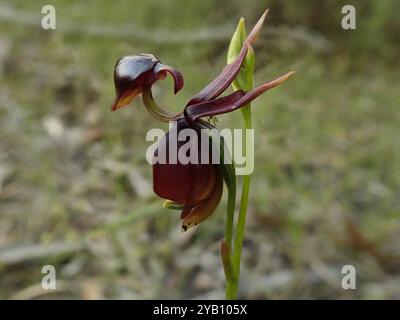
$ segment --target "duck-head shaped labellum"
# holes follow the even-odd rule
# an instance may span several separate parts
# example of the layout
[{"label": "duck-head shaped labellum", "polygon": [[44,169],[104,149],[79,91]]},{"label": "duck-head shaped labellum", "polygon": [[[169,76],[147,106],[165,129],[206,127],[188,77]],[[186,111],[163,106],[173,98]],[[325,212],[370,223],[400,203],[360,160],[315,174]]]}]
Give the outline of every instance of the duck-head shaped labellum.
[{"label": "duck-head shaped labellum", "polygon": [[177,70],[163,64],[152,54],[141,54],[139,55],[123,57],[117,61],[114,71],[114,79],[116,94],[116,98],[110,110],[114,111],[131,103],[134,98],[145,90],[150,88],[157,80],[164,79],[169,72],[173,77],[174,81],[174,89],[175,93],[181,90],[184,84],[182,74]]},{"label": "duck-head shaped labellum", "polygon": [[[178,156],[179,150],[187,143],[183,141],[175,141],[177,148],[175,154],[169,154],[169,144],[174,141],[172,136],[176,137],[183,130],[189,128],[194,129],[200,142],[202,133],[199,128],[203,126],[210,127],[211,125],[201,120],[202,117],[213,116],[233,111],[240,108],[268,90],[277,86],[286,80],[293,72],[288,73],[272,81],[263,84],[246,92],[238,90],[228,95],[219,97],[230,85],[238,75],[250,46],[254,43],[259,34],[267,13],[267,10],[254,27],[244,42],[236,59],[225,67],[220,74],[189,101],[180,113],[171,112],[161,107],[154,101],[151,91],[152,86],[157,80],[164,79],[169,72],[174,78],[174,92],[177,93],[183,86],[183,77],[179,71],[163,64],[153,55],[145,54],[123,57],[117,61],[114,72],[114,77],[116,97],[111,109],[116,110],[130,103],[137,95],[142,94],[143,103],[151,115],[161,122],[175,121],[175,123],[170,132],[168,132],[160,142],[154,156],[158,158],[165,156],[166,162],[153,164],[153,187],[156,194],[182,208],[181,216],[183,229],[185,230],[203,221],[213,213],[221,198],[224,180],[228,187],[236,186],[232,168],[227,166],[223,163],[219,164],[203,164],[200,158],[197,162],[182,163]],[[201,157],[202,152],[199,148],[198,156]],[[225,172],[231,172],[228,178]],[[177,161],[171,161],[171,156]]]}]

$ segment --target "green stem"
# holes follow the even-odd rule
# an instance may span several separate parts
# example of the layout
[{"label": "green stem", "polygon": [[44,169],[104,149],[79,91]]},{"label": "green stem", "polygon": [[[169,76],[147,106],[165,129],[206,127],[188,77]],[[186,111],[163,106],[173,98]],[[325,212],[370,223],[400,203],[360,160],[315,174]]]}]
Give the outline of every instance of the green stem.
[{"label": "green stem", "polygon": [[[234,287],[234,277],[232,263],[232,241],[233,235],[234,217],[236,198],[236,180],[235,169],[231,156],[226,148],[224,139],[214,127],[208,123],[202,120],[201,120],[196,123],[199,129],[211,129],[210,134],[211,144],[218,140],[218,144],[213,145],[214,148],[219,148],[220,154],[220,164],[219,168],[225,182],[228,191],[227,210],[225,234],[225,238],[221,242],[221,256],[224,268],[226,283],[226,295],[227,299],[233,299],[236,291]],[[230,161],[225,162],[225,158],[226,154],[230,157]]]},{"label": "green stem", "polygon": [[238,287],[238,283],[237,279],[233,278],[231,279],[227,279],[226,284],[226,288],[225,293],[227,301],[228,300],[236,300],[237,298]]},{"label": "green stem", "polygon": [[[229,291],[230,297],[227,299],[237,299],[238,286],[240,275],[240,269],[242,249],[245,232],[246,220],[248,205],[250,187],[251,175],[245,175],[243,178],[241,200],[238,218],[236,229],[236,236],[234,246],[234,250],[232,258],[233,276],[232,283],[229,284]],[[252,123],[251,114],[250,103],[243,108],[242,116],[243,115],[245,129],[252,129]],[[246,139],[244,140],[245,148],[243,149],[247,150]],[[247,146],[250,148],[251,146]]]},{"label": "green stem", "polygon": [[235,299],[235,292],[237,292],[237,288],[235,288],[235,284],[236,284],[234,271],[232,267],[232,247],[233,227],[234,221],[235,199],[235,194],[231,194],[233,193],[229,191],[228,195],[227,216],[225,232],[225,243],[228,248],[228,253],[226,258],[228,264],[228,268],[230,268],[229,272],[225,272],[226,283],[225,292],[226,298],[230,300]]},{"label": "green stem", "polygon": [[233,228],[234,220],[235,200],[235,195],[233,195],[230,191],[228,194],[227,213],[227,217],[225,231],[225,242],[228,248],[229,253],[232,252],[232,246]]}]

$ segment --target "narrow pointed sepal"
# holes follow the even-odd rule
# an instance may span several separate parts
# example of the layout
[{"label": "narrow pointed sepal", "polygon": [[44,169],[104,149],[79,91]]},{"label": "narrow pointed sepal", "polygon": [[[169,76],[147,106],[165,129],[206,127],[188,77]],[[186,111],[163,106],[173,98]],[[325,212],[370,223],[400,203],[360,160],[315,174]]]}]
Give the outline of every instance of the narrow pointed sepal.
[{"label": "narrow pointed sepal", "polygon": [[202,117],[213,116],[230,112],[234,111],[240,108],[253,100],[259,96],[263,93],[281,84],[285,81],[292,75],[296,72],[292,71],[274,80],[265,83],[246,93],[235,101],[230,104],[223,103],[223,98],[216,99],[192,106],[188,106],[185,110],[185,115],[189,121],[194,122],[198,119]]},{"label": "narrow pointed sepal", "polygon": [[238,56],[232,63],[228,64],[218,76],[210,83],[190,100],[187,106],[214,99],[226,90],[239,73],[241,66],[246,56],[249,46],[253,44],[256,40],[261,30],[263,24],[268,11],[267,9],[254,27],[245,41]]}]

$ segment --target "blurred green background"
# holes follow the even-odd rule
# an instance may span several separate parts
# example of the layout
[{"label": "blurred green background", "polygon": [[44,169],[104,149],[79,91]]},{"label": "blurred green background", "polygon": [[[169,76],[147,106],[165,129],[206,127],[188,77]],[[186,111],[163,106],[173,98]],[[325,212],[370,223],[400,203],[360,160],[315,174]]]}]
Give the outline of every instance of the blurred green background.
[{"label": "blurred green background", "polygon": [[[224,298],[224,278],[219,255],[219,241],[223,238],[225,201],[214,215],[195,230],[181,234],[179,213],[160,208],[162,201],[152,194],[151,168],[145,160],[147,130],[161,125],[150,117],[139,102],[116,113],[108,112],[114,98],[113,67],[118,57],[145,52],[154,53],[164,62],[181,70],[185,77],[185,88],[173,97],[171,78],[159,83],[155,92],[159,101],[178,110],[224,67],[229,39],[240,16],[244,16],[249,29],[268,6],[271,12],[256,47],[256,84],[271,79],[290,70],[298,73],[282,86],[265,94],[253,104],[256,139],[256,156],[243,257],[240,298],[301,299],[324,298],[335,299],[400,298],[400,165],[399,58],[400,2],[396,0],[321,1],[313,0],[219,1],[215,0],[89,1],[52,0],[57,12],[57,30],[41,30],[41,8],[49,1],[0,1],[0,299],[72,298],[85,299]],[[357,30],[341,29],[341,7],[346,4],[355,5],[357,12]],[[42,265],[53,264],[57,271],[57,291],[41,289]],[[357,290],[341,289],[342,267],[349,264],[357,269]],[[218,127],[239,128],[241,124],[240,112],[218,117]]]}]

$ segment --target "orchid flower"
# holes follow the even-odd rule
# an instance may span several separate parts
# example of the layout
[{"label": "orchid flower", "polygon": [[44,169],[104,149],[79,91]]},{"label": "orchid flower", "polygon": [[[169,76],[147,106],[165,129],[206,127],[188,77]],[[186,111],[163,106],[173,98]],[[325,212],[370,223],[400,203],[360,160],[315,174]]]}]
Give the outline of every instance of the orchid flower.
[{"label": "orchid flower", "polygon": [[[202,118],[219,115],[237,110],[250,102],[266,91],[277,86],[289,78],[293,72],[288,73],[274,80],[264,83],[257,87],[246,92],[242,90],[237,90],[230,94],[220,97],[238,76],[247,53],[257,38],[264,22],[267,12],[265,12],[254,27],[244,42],[236,59],[225,67],[219,75],[189,101],[180,113],[172,112],[158,105],[154,99],[151,90],[154,83],[165,78],[169,74],[173,77],[175,94],[181,90],[184,84],[183,75],[175,68],[162,64],[158,58],[150,54],[143,54],[132,56],[125,56],[117,61],[114,72],[114,77],[116,96],[111,108],[112,112],[131,103],[134,98],[141,94],[145,107],[152,116],[162,122],[174,122],[173,126],[159,143],[155,156],[170,148],[165,148],[170,142],[170,136],[173,131],[179,132],[184,129],[189,128],[194,129],[200,138],[202,134],[201,128],[215,128]],[[156,162],[153,166],[153,186],[155,194],[167,200],[166,206],[181,208],[182,227],[184,231],[208,218],[214,211],[221,199],[224,180],[228,188],[236,187],[233,168],[223,163],[215,164],[211,162],[204,164],[199,162],[184,164],[179,161],[175,164],[169,162],[171,155],[166,154],[167,161],[164,165]],[[178,150],[186,141],[178,141]]]}]

